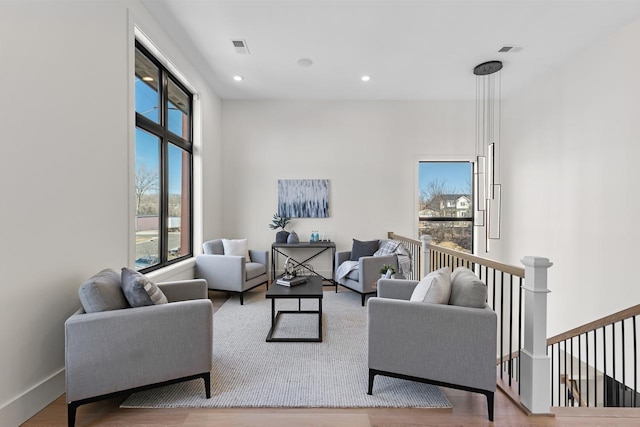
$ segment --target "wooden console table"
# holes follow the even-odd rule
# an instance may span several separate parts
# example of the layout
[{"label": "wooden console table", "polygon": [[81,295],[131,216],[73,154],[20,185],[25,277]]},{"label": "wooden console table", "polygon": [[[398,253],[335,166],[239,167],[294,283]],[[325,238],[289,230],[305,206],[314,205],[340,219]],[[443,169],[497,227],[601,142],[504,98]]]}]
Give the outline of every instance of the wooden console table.
[{"label": "wooden console table", "polygon": [[[334,281],[335,271],[335,267],[334,263],[336,246],[334,242],[325,241],[319,242],[303,242],[291,244],[287,243],[273,243],[271,250],[271,271],[272,283],[276,278],[276,262],[279,255],[285,256],[289,257],[296,267],[301,267],[316,276],[320,277],[324,281],[328,281],[331,285],[335,285],[337,290],[337,282]],[[327,278],[313,270],[308,268],[305,264],[309,261],[326,252],[329,252],[331,256],[331,277]],[[314,249],[315,251],[312,255],[303,260],[296,259],[290,254],[283,252],[283,250],[294,252],[299,249]]]}]

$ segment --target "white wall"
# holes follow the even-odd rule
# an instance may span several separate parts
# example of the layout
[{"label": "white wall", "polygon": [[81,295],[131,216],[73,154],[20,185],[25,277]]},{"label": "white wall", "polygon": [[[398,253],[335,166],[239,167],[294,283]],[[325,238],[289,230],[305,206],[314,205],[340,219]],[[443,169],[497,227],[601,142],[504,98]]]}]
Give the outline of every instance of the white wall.
[{"label": "white wall", "polygon": [[[203,169],[219,170],[220,122],[220,103],[180,52],[136,1],[58,2],[4,2],[0,3],[0,124],[0,180],[2,237],[0,247],[0,280],[3,296],[0,302],[0,425],[18,425],[64,392],[64,320],[79,307],[77,288],[87,277],[105,267],[119,268],[129,264],[133,258],[129,232],[131,224],[130,179],[132,111],[131,107],[133,23],[139,24],[158,46],[201,92],[203,119],[203,139],[209,146],[201,151],[207,158]],[[207,194],[207,233],[216,233],[220,226],[219,212],[211,207],[219,205],[219,176],[205,172],[204,185],[199,191]],[[197,219],[203,223],[201,210]]]},{"label": "white wall", "polygon": [[[471,160],[474,154],[475,105],[473,101],[457,102],[449,101],[224,101],[223,106],[223,207],[224,237],[249,237],[251,247],[269,249],[276,233],[267,227],[277,209],[277,179],[330,179],[330,217],[325,219],[293,219],[287,230],[296,230],[301,240],[308,241],[311,230],[318,230],[337,243],[338,250],[350,250],[352,238],[364,240],[386,237],[387,230],[406,236],[417,236],[417,165],[419,160]],[[327,271],[331,267],[325,263],[316,269]]]},{"label": "white wall", "polygon": [[583,53],[506,100],[503,105],[502,172],[504,203],[501,249],[508,262],[517,263],[522,255],[548,256],[554,264],[549,271],[549,336],[634,305],[640,300],[640,287],[633,272],[638,260],[640,231],[634,217],[640,208],[638,196],[640,139],[640,81],[640,21]]}]

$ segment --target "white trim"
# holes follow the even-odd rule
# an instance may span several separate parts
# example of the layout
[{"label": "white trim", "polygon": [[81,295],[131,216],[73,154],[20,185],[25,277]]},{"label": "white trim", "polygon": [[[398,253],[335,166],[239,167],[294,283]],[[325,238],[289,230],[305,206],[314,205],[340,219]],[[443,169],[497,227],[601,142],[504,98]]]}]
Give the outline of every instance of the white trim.
[{"label": "white trim", "polygon": [[0,424],[8,426],[16,426],[20,425],[36,414],[43,408],[50,404],[65,392],[65,369],[63,368],[26,391],[17,396],[12,400],[7,402],[0,407]]}]

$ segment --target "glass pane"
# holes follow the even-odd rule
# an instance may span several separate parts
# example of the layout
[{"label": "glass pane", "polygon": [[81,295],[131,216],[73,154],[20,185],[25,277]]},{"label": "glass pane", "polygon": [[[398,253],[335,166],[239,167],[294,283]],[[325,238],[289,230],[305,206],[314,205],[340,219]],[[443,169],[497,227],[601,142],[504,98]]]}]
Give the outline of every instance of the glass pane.
[{"label": "glass pane", "polygon": [[168,85],[168,130],[186,140],[190,140],[189,134],[190,98],[188,94],[183,91],[171,80],[169,80]]},{"label": "glass pane", "polygon": [[135,70],[135,111],[140,114],[156,123],[159,123],[160,113],[159,104],[159,70],[143,53],[136,49]]},{"label": "glass pane", "polygon": [[432,237],[432,243],[452,249],[469,253],[472,253],[472,243],[473,223],[470,221],[421,221],[419,224],[419,238],[426,233]]},{"label": "glass pane", "polygon": [[168,227],[168,260],[174,259],[190,253],[190,205],[190,154],[175,145],[169,144],[168,155],[168,182],[169,184],[167,229]]},{"label": "glass pane", "polygon": [[160,199],[159,191],[160,187],[160,139],[138,128],[136,128],[136,167],[135,172],[136,212],[136,253],[135,268],[139,270],[159,263],[159,235],[160,223],[159,219]]}]

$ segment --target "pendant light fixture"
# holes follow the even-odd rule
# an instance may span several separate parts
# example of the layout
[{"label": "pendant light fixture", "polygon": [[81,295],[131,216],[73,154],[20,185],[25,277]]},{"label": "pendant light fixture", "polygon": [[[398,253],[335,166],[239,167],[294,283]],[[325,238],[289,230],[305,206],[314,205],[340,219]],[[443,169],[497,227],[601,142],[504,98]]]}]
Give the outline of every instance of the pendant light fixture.
[{"label": "pendant light fixture", "polygon": [[499,182],[501,99],[501,72],[503,65],[501,61],[489,61],[477,65],[472,72],[476,75],[476,161],[474,167],[474,210],[475,226],[485,226],[486,240],[486,251],[489,252],[489,239],[500,239],[501,186]]}]

